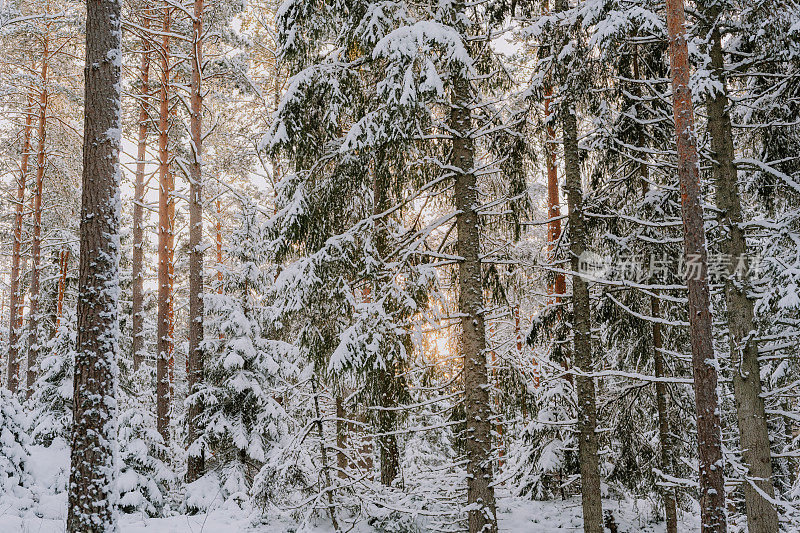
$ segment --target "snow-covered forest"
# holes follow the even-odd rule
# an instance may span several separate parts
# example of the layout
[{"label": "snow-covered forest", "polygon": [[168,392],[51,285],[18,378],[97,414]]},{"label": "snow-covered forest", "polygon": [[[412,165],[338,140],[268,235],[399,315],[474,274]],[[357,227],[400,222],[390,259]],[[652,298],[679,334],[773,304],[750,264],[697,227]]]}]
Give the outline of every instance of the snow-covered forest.
[{"label": "snow-covered forest", "polygon": [[634,533],[800,532],[800,0],[0,0],[0,532],[37,532],[514,533],[567,531]]}]

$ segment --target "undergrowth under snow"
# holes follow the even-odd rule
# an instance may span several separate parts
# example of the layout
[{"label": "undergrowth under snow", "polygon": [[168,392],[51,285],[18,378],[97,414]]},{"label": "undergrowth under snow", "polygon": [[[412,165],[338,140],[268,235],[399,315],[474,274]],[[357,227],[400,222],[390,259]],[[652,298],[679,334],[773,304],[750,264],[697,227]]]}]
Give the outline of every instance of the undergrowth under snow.
[{"label": "undergrowth under snow", "polygon": [[[31,454],[29,467],[34,478],[32,497],[24,509],[20,509],[20,500],[7,494],[0,495],[0,533],[54,533],[64,531],[66,520],[66,485],[68,480],[69,452],[64,441],[56,441],[51,447],[33,446],[30,450]],[[121,533],[220,533],[243,532],[296,533],[296,526],[283,520],[265,518],[250,510],[221,502],[208,512],[192,515],[177,514],[162,518],[151,518],[138,514],[121,514],[119,521]],[[534,501],[504,496],[500,490],[499,507],[499,531],[514,533],[550,533],[582,530],[581,506],[578,498],[544,502]],[[660,533],[665,530],[663,522],[655,522],[652,504],[646,501],[616,501],[606,500],[603,508],[612,511],[620,533]],[[380,533],[365,522],[354,526],[351,533]],[[692,516],[685,516],[680,530],[687,531],[697,528]],[[313,529],[313,533],[334,533],[330,525],[323,522]]]}]

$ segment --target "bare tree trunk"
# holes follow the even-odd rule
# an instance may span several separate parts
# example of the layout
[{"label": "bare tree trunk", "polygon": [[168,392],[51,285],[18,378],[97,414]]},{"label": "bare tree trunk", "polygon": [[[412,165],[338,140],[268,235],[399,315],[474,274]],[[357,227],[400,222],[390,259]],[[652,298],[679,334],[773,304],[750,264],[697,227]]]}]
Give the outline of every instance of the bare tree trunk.
[{"label": "bare tree trunk", "polygon": [[[670,431],[669,416],[667,405],[668,392],[666,383],[662,381],[655,381],[659,437],[661,446],[660,455],[661,470],[665,473],[672,475],[674,468],[672,435]],[[663,353],[663,344],[662,327],[660,323],[654,321],[652,328],[654,355],[655,374],[658,379],[666,377],[666,371]],[[676,488],[666,488],[661,489],[665,509],[666,527],[666,533],[677,533]],[[660,318],[660,303],[659,298],[651,295],[651,313],[654,318]]]},{"label": "bare tree trunk", "polygon": [[85,104],[79,291],[77,309],[78,321],[73,400],[74,404],[67,527],[68,533],[104,533],[116,530],[114,483],[114,441],[116,437],[115,393],[116,389],[116,357],[119,347],[119,325],[118,321],[120,185],[119,152],[121,140],[121,2],[117,0],[87,0],[86,37]]},{"label": "bare tree trunk", "polygon": [[[725,277],[725,292],[731,356],[734,397],[744,463],[748,469],[748,475],[743,486],[749,533],[776,533],[779,527],[777,509],[763,494],[773,500],[774,491],[770,444],[760,373],[753,301],[747,296],[749,286],[746,273],[740,280],[731,275]],[[713,169],[716,192],[716,201],[722,229],[726,233],[721,240],[724,252],[736,262],[747,255],[746,237],[742,228],[743,217],[738,185],[731,120],[729,112],[721,37],[717,24],[711,34],[711,63],[721,87],[708,102],[709,126],[712,148],[715,154]],[[717,14],[713,8],[707,16],[710,21],[715,21]]]},{"label": "bare tree trunk", "polygon": [[726,531],[724,478],[721,445],[721,427],[717,389],[717,374],[712,343],[710,300],[707,273],[707,256],[702,207],[700,201],[699,169],[692,98],[689,82],[688,48],[685,31],[685,17],[683,0],[666,0],[673,96],[674,118],[676,126],[678,161],[678,172],[681,188],[685,258],[695,266],[697,275],[687,276],[688,302],[698,433],[698,450],[700,478],[701,528],[702,533],[720,533]]},{"label": "bare tree trunk", "polygon": [[[331,519],[334,530],[338,533],[340,530],[336,516],[336,507],[333,500],[333,486],[328,465],[327,450],[323,428],[322,419],[316,387],[316,379],[312,377],[311,382],[313,398],[316,416],[316,422],[320,444],[320,451],[322,467],[322,474],[324,477],[327,485],[326,490],[328,505],[328,512]],[[339,410],[337,404],[337,414]]]},{"label": "bare tree trunk", "polygon": [[[398,476],[400,464],[398,441],[395,432],[397,428],[397,409],[399,388],[406,386],[397,375],[395,364],[395,353],[390,361],[384,361],[385,366],[378,369],[375,378],[380,388],[379,394],[378,429],[377,443],[380,455],[380,478],[383,485],[390,486]],[[377,159],[374,172],[373,191],[373,216],[377,217],[389,208],[388,183],[390,172],[385,166],[383,153]],[[375,237],[375,248],[379,256],[383,259],[388,253],[388,234],[384,221],[376,218],[374,225]]]},{"label": "bare tree trunk", "polygon": [[159,133],[159,219],[158,252],[159,259],[158,272],[157,367],[157,427],[165,442],[169,441],[171,389],[170,366],[173,352],[172,325],[172,304],[171,253],[173,244],[171,207],[174,210],[174,178],[170,171],[169,150],[168,146],[169,108],[168,87],[169,81],[169,34],[171,26],[171,8],[165,5],[162,29],[160,108]]},{"label": "bare tree trunk", "polygon": [[335,404],[336,418],[335,428],[336,434],[336,445],[337,449],[336,454],[338,474],[340,478],[346,477],[347,457],[344,451],[347,444],[347,425],[346,421],[347,415],[344,407],[344,403],[342,398],[342,394],[337,392],[334,400]]},{"label": "bare tree trunk", "polygon": [[[670,430],[668,403],[668,384],[662,381],[655,381],[655,392],[658,418],[659,438],[661,447],[660,454],[660,466],[663,473],[672,474],[674,470],[673,450],[674,446]],[[666,533],[677,533],[677,493],[675,488],[663,487],[661,492],[665,510]],[[658,379],[666,376],[666,370],[663,351],[663,339],[662,324],[658,322],[652,322],[653,351],[655,374]],[[645,197],[649,190],[649,170],[646,162],[642,160],[639,164],[639,175],[642,181],[642,192]],[[634,46],[632,79],[636,82],[640,79],[640,73],[638,48]],[[657,319],[661,316],[659,297],[655,296],[650,296],[651,316]],[[646,140],[644,128],[641,124],[637,124],[638,132],[638,144],[641,149],[645,148]],[[639,84],[632,91],[639,98],[643,97]]]},{"label": "bare tree trunk", "polygon": [[[138,133],[137,161],[135,179],[133,215],[132,288],[132,336],[133,368],[136,372],[141,365],[144,355],[144,292],[143,288],[144,274],[143,270],[144,260],[144,208],[145,184],[144,179],[147,148],[147,139],[149,119],[148,102],[150,91],[149,79],[151,50],[148,38],[143,37],[141,41],[143,47],[140,66],[140,74],[141,86]],[[142,25],[146,32],[149,28],[149,16],[143,16]]]},{"label": "bare tree trunk", "polygon": [[32,271],[31,275],[28,335],[27,397],[31,397],[36,379],[38,358],[40,343],[38,331],[39,323],[40,278],[41,258],[41,224],[43,183],[46,160],[46,137],[48,98],[47,81],[48,83],[49,41],[48,31],[43,36],[43,52],[41,72],[41,86],[39,98],[38,141],[37,167],[34,196],[32,247],[31,251],[32,261]]},{"label": "bare tree trunk", "polygon": [[575,379],[577,387],[578,409],[579,456],[584,529],[585,533],[603,533],[603,522],[596,426],[596,396],[594,378],[590,375],[595,371],[591,345],[590,308],[590,297],[587,281],[578,274],[580,258],[586,249],[582,190],[577,135],[577,122],[574,107],[566,111],[563,121],[565,176],[569,214],[569,233],[572,276],[572,302],[573,310],[574,358],[578,373]]},{"label": "bare tree trunk", "polygon": [[22,229],[25,204],[25,192],[31,148],[31,142],[33,115],[33,107],[29,97],[28,102],[30,106],[26,114],[19,176],[17,180],[17,192],[14,219],[9,309],[9,338],[7,387],[11,392],[16,393],[19,386],[19,378],[20,356],[19,351],[20,333],[22,325],[21,270],[20,266],[21,262]]},{"label": "bare tree trunk", "polygon": [[217,279],[219,284],[218,291],[219,295],[223,293],[222,287],[223,279],[222,267],[223,263],[222,231],[222,221],[221,223],[222,210],[221,201],[218,197],[215,202],[216,213],[215,228],[215,239],[216,263],[218,267],[217,274]]},{"label": "bare tree trunk", "polygon": [[68,267],[68,263],[70,255],[70,251],[67,249],[62,249],[59,254],[59,259],[60,275],[58,288],[56,314],[57,314],[56,330],[60,327],[63,316],[63,302],[67,283]]},{"label": "bare tree trunk", "polygon": [[[194,156],[190,168],[190,224],[189,247],[190,251],[189,266],[189,334],[188,377],[190,394],[196,392],[203,379],[203,352],[201,346],[203,339],[203,261],[202,238],[203,229],[202,212],[202,131],[203,100],[201,92],[203,31],[203,0],[195,0],[193,17],[194,51],[192,58],[191,87],[191,136]],[[196,399],[188,406],[188,440],[191,445],[201,433],[196,420],[201,413],[204,406]],[[187,481],[192,481],[201,476],[204,469],[204,455],[201,450],[200,455],[188,455]]]},{"label": "bare tree trunk", "polygon": [[[449,121],[453,139],[451,166],[456,170],[454,196],[457,215],[457,234],[456,249],[459,257],[458,276],[459,297],[458,306],[461,318],[466,426],[467,482],[468,520],[470,533],[493,533],[497,531],[496,504],[493,483],[493,471],[491,425],[491,408],[489,402],[485,323],[484,319],[483,290],[480,253],[480,223],[477,211],[478,202],[477,181],[474,171],[474,140],[472,134],[471,106],[473,101],[469,80],[460,75],[455,74]],[[464,5],[460,0],[454,8],[455,13],[464,13]]]}]

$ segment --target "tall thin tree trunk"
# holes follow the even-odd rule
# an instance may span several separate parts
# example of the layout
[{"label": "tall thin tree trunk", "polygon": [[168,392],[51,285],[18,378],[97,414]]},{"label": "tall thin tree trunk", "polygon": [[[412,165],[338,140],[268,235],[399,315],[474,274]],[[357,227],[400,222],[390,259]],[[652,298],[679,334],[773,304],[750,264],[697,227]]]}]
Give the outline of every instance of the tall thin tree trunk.
[{"label": "tall thin tree trunk", "polygon": [[[190,197],[189,208],[190,212],[189,259],[189,333],[188,378],[190,394],[196,392],[203,379],[203,352],[201,346],[203,339],[203,260],[202,237],[203,230],[202,211],[202,113],[203,100],[201,92],[203,31],[203,0],[195,0],[193,17],[194,51],[192,58],[191,87],[191,136],[194,156],[190,168]],[[191,445],[200,434],[197,419],[202,412],[202,404],[196,399],[188,406],[188,440]],[[188,455],[187,481],[192,481],[198,478],[204,470],[204,455],[202,450],[199,455]]]},{"label": "tall thin tree trunk", "polygon": [[119,347],[118,300],[119,294],[119,255],[120,186],[119,152],[121,141],[121,2],[117,0],[87,0],[86,39],[85,101],[79,290],[77,309],[78,319],[73,400],[74,404],[67,527],[68,533],[104,533],[116,530],[114,484],[116,424],[115,402],[116,357]]},{"label": "tall thin tree trunk", "polygon": [[[748,296],[748,281],[746,273],[740,280],[731,275],[725,276],[725,292],[734,395],[743,459],[749,473],[743,485],[748,529],[752,533],[776,533],[779,527],[777,509],[763,494],[773,500],[774,491],[770,444],[760,373],[753,302]],[[727,94],[724,61],[719,26],[715,24],[711,36],[711,65],[721,86],[708,103],[708,122],[715,159],[713,167],[717,206],[724,235],[721,241],[724,252],[736,262],[747,255],[746,237],[742,228],[743,216],[739,193],[732,127]],[[709,21],[715,22],[717,8],[712,8],[707,15]]]},{"label": "tall thin tree trunk", "polygon": [[222,224],[221,220],[222,212],[221,200],[218,197],[215,202],[216,211],[215,230],[215,240],[217,271],[218,291],[219,295],[223,293],[223,275],[222,271],[223,261],[222,232]]},{"label": "tall thin tree trunk", "polygon": [[[673,450],[673,445],[669,421],[669,414],[667,404],[668,392],[666,383],[662,381],[655,381],[659,437],[661,446],[660,455],[661,468],[664,473],[672,474],[674,469]],[[677,527],[676,488],[665,487],[661,490],[665,509],[666,527],[666,533],[677,533]],[[654,355],[655,374],[657,378],[663,378],[667,375],[663,352],[662,324],[654,321],[652,328]],[[660,317],[660,302],[657,296],[651,296],[651,314],[655,319]]]},{"label": "tall thin tree trunk", "polygon": [[34,193],[32,247],[31,251],[32,263],[30,290],[28,344],[27,397],[32,395],[37,375],[38,354],[41,345],[38,332],[39,326],[40,277],[41,259],[41,224],[43,183],[46,161],[46,143],[48,96],[49,36],[45,33],[43,39],[43,52],[41,72],[41,86],[39,98],[38,139],[37,168]]},{"label": "tall thin tree trunk", "polygon": [[33,106],[29,96],[28,101],[29,107],[26,113],[20,169],[20,173],[17,182],[17,191],[14,220],[13,235],[9,309],[9,337],[7,387],[11,392],[16,393],[19,386],[20,348],[19,344],[22,321],[21,260],[22,230],[25,205],[25,192],[31,148],[31,142],[33,115]]},{"label": "tall thin tree trunk", "polygon": [[70,255],[70,251],[67,249],[62,249],[59,254],[59,259],[60,275],[58,288],[56,312],[57,317],[56,330],[61,326],[63,315],[63,303],[66,290],[68,270],[68,263]]},{"label": "tall thin tree trunk", "polygon": [[[456,251],[460,258],[458,267],[459,311],[461,315],[464,389],[466,422],[467,481],[468,521],[470,533],[492,533],[497,532],[496,505],[493,482],[492,439],[491,434],[491,409],[489,401],[486,341],[480,249],[480,223],[477,211],[478,204],[477,181],[474,171],[475,150],[472,129],[471,107],[474,102],[469,80],[457,73],[454,78],[449,123],[453,138],[451,165],[455,172],[454,196],[457,215],[457,232]],[[463,1],[459,0],[454,7],[454,12],[461,14],[465,9]]]},{"label": "tall thin tree trunk", "polygon": [[[668,405],[668,384],[662,381],[655,381],[655,391],[658,419],[659,438],[661,447],[660,452],[660,469],[667,474],[673,474],[674,468],[673,451],[674,447],[670,429]],[[664,487],[661,492],[665,510],[666,533],[677,533],[677,495],[676,488]],[[663,350],[663,337],[662,324],[658,322],[652,322],[653,351],[655,374],[658,379],[666,376],[666,369]],[[632,60],[632,78],[636,84],[632,92],[641,100],[642,92],[639,84],[640,74],[638,48],[635,44]],[[642,181],[642,192],[645,197],[649,190],[649,169],[647,163],[643,160],[638,163],[639,167],[639,175]],[[657,319],[661,316],[659,296],[650,296],[651,316]],[[638,135],[638,145],[641,149],[645,149],[646,139],[644,127],[637,123]]]},{"label": "tall thin tree trunk", "polygon": [[[398,476],[400,463],[398,442],[395,432],[397,428],[397,421],[398,389],[405,385],[397,375],[395,366],[397,354],[393,354],[392,360],[384,362],[385,366],[378,369],[376,379],[381,388],[379,402],[381,408],[378,413],[378,435],[377,442],[380,454],[380,473],[381,483],[386,486],[390,486]],[[373,215],[377,217],[389,208],[389,198],[387,193],[389,174],[388,170],[383,167],[383,158],[379,157],[375,169],[373,187]],[[377,252],[382,259],[388,254],[388,233],[384,221],[375,219],[375,246]]]},{"label": "tall thin tree trunk", "polygon": [[[138,132],[137,160],[135,178],[133,216],[132,288],[132,337],[133,367],[134,371],[138,370],[144,357],[144,291],[143,287],[144,275],[144,216],[145,184],[144,180],[149,118],[148,112],[150,91],[149,79],[151,50],[148,37],[143,37],[141,43],[143,48],[141,57],[140,70],[141,87]],[[146,32],[149,28],[150,21],[149,16],[144,16],[142,24]]]},{"label": "tall thin tree trunk", "polygon": [[[326,493],[328,504],[328,512],[331,519],[334,530],[338,533],[340,530],[336,516],[336,509],[333,498],[333,484],[328,465],[327,450],[324,433],[318,395],[316,388],[316,380],[313,376],[311,380],[312,394],[314,403],[316,418],[315,422],[317,427],[320,445],[320,452],[322,467],[322,474],[324,477],[327,485],[326,489]],[[339,410],[337,404],[337,414]]]},{"label": "tall thin tree trunk", "polygon": [[157,427],[165,442],[169,442],[170,410],[170,363],[173,351],[172,326],[172,304],[171,255],[173,244],[171,208],[173,204],[174,179],[170,170],[168,139],[169,117],[169,99],[168,95],[169,73],[169,35],[171,24],[171,7],[164,6],[162,31],[160,107],[159,134],[159,194],[158,275],[157,360]]},{"label": "tall thin tree trunk", "polygon": [[573,107],[566,111],[563,121],[565,176],[569,214],[569,231],[572,278],[572,288],[574,361],[578,371],[575,380],[577,386],[579,455],[584,531],[588,533],[603,533],[603,522],[597,437],[596,432],[596,396],[594,378],[590,375],[595,371],[591,345],[590,308],[590,297],[587,281],[578,274],[580,257],[586,250],[582,190],[577,135],[577,119]]},{"label": "tall thin tree trunk", "polygon": [[[547,242],[551,260],[555,259],[553,255],[555,246],[561,235],[560,202],[557,167],[555,150],[556,144],[556,134],[554,125],[552,121],[553,117],[551,108],[553,91],[552,86],[548,84],[544,90],[544,108],[546,125],[545,154],[547,174],[548,226]],[[560,303],[562,297],[566,292],[566,278],[564,274],[556,273],[554,279],[553,284],[548,287],[549,292],[555,294],[555,303]],[[545,0],[543,8],[545,13],[549,13],[549,0]]]},{"label": "tall thin tree trunk", "polygon": [[701,527],[702,533],[718,533],[726,531],[724,478],[721,445],[721,427],[717,389],[717,374],[712,338],[709,287],[707,275],[707,254],[702,207],[700,201],[699,166],[691,90],[689,86],[689,68],[683,0],[666,0],[673,97],[674,118],[676,126],[678,161],[678,173],[680,180],[684,234],[684,250],[686,262],[695,265],[697,275],[687,276],[688,302],[698,433],[698,450],[700,481]]},{"label": "tall thin tree trunk", "polygon": [[347,416],[344,405],[341,392],[337,392],[334,399],[336,418],[335,426],[336,438],[336,457],[338,477],[342,478],[346,478],[346,470],[348,462],[347,457],[344,451],[347,445],[347,425],[346,420]]}]

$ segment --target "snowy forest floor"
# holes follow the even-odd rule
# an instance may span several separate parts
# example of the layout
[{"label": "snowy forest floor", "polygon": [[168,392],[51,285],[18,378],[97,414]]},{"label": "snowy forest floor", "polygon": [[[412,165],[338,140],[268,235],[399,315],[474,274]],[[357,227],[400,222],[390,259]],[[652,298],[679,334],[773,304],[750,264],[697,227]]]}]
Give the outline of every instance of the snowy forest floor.
[{"label": "snowy forest floor", "polygon": [[[0,495],[0,533],[55,533],[64,531],[66,520],[66,495],[65,488],[69,467],[68,449],[62,448],[34,446],[31,450],[31,470],[34,477],[34,502],[21,511],[19,502],[9,495]],[[261,517],[255,522],[250,512],[231,505],[217,508],[209,512],[192,515],[176,515],[163,518],[151,518],[137,514],[121,514],[120,519],[120,533],[224,533],[241,532],[290,533],[295,531],[295,526],[282,520],[269,521]],[[501,492],[498,503],[500,531],[512,533],[550,533],[582,530],[580,498],[542,502],[504,496]],[[619,533],[660,533],[665,531],[664,523],[655,519],[653,504],[644,500],[606,500],[603,507],[613,513]],[[697,519],[690,515],[684,515],[679,531],[697,530]],[[377,533],[375,529],[363,522],[352,529],[349,533]],[[314,533],[334,533],[330,525],[321,524]]]}]

